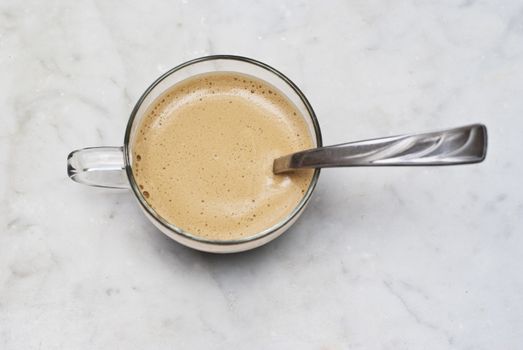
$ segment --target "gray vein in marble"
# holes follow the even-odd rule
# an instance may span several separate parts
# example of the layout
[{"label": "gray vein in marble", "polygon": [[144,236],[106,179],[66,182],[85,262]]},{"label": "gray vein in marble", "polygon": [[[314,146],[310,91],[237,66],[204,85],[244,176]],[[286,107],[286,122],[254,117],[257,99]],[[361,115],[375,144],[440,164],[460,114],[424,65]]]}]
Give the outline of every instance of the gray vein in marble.
[{"label": "gray vein in marble", "polygon": [[[392,283],[388,281],[383,281],[383,285],[385,286],[389,293],[395,297],[402,306],[403,308],[413,319],[419,325],[438,332],[443,334],[446,338],[449,345],[453,345],[453,338],[448,332],[444,330],[432,323],[426,320],[421,316],[418,313],[414,308],[410,306],[405,297],[398,291],[394,288]],[[429,299],[426,294],[420,291],[420,289],[413,286],[405,282],[401,282],[404,288],[410,291],[420,295],[425,299]]]}]

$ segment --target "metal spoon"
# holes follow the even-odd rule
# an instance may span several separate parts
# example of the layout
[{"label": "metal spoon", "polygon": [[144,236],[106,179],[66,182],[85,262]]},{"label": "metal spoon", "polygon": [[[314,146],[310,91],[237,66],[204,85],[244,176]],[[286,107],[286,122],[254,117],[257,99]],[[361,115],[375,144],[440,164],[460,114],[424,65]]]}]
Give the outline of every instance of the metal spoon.
[{"label": "metal spoon", "polygon": [[418,134],[412,134],[352,142],[325,147],[316,148],[287,155],[276,159],[273,165],[273,172],[277,174],[303,168],[347,167],[352,166],[416,166],[439,165],[455,165],[481,162],[485,159],[487,147],[487,131],[485,126],[481,124],[474,124],[440,131]]}]

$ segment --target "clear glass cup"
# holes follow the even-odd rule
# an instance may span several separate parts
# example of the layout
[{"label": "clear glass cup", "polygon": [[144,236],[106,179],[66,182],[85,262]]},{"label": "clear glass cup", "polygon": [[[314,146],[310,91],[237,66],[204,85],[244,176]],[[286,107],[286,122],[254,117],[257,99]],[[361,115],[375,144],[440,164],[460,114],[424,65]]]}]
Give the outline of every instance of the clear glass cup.
[{"label": "clear glass cup", "polygon": [[169,237],[184,245],[198,250],[217,253],[229,253],[243,251],[255,248],[269,242],[283,233],[299,218],[308,202],[319,178],[320,169],[315,169],[310,186],[299,203],[287,217],[276,225],[248,237],[232,240],[214,240],[203,238],[186,231],[163,219],[145,200],[135,180],[133,173],[132,145],[141,121],[151,103],[166,90],[179,82],[198,74],[221,71],[226,72],[236,72],[251,75],[266,81],[276,87],[292,101],[300,111],[307,122],[310,132],[314,137],[314,147],[322,146],[321,132],[315,113],[304,95],[292,81],[275,69],[261,62],[245,57],[226,55],[217,55],[195,59],[182,64],[170,70],[157,79],[143,94],[136,104],[130,116],[124,136],[124,143],[122,147],[90,147],[71,152],[68,157],[67,175],[73,180],[83,184],[100,187],[131,189],[148,219],[161,231]]}]

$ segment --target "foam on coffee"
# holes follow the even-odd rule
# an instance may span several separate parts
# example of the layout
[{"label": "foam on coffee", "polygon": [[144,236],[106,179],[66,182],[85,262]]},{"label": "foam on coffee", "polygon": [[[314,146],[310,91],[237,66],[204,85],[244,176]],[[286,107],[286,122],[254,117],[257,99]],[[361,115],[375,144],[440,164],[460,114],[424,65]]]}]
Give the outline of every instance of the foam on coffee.
[{"label": "foam on coffee", "polygon": [[199,75],[178,83],[156,99],[141,122],[132,145],[134,177],[145,199],[154,210],[168,222],[194,235],[217,240],[238,239],[256,234],[276,224],[290,214],[303,197],[311,182],[313,170],[303,170],[275,176],[272,171],[273,160],[283,155],[313,147],[313,137],[304,119],[294,104],[272,85],[251,76],[227,72],[218,72]]}]

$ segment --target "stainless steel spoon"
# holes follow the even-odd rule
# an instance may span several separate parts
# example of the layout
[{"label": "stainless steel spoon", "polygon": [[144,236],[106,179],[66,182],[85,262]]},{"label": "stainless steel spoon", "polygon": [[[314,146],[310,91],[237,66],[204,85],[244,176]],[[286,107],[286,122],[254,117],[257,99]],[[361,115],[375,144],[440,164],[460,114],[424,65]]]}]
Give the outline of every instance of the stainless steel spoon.
[{"label": "stainless steel spoon", "polygon": [[416,166],[439,165],[455,165],[481,162],[485,159],[487,147],[487,131],[485,126],[481,124],[474,124],[440,131],[418,134],[411,134],[359,141],[312,149],[291,154],[275,159],[273,166],[273,172],[277,174],[303,168],[347,167],[352,166]]}]

